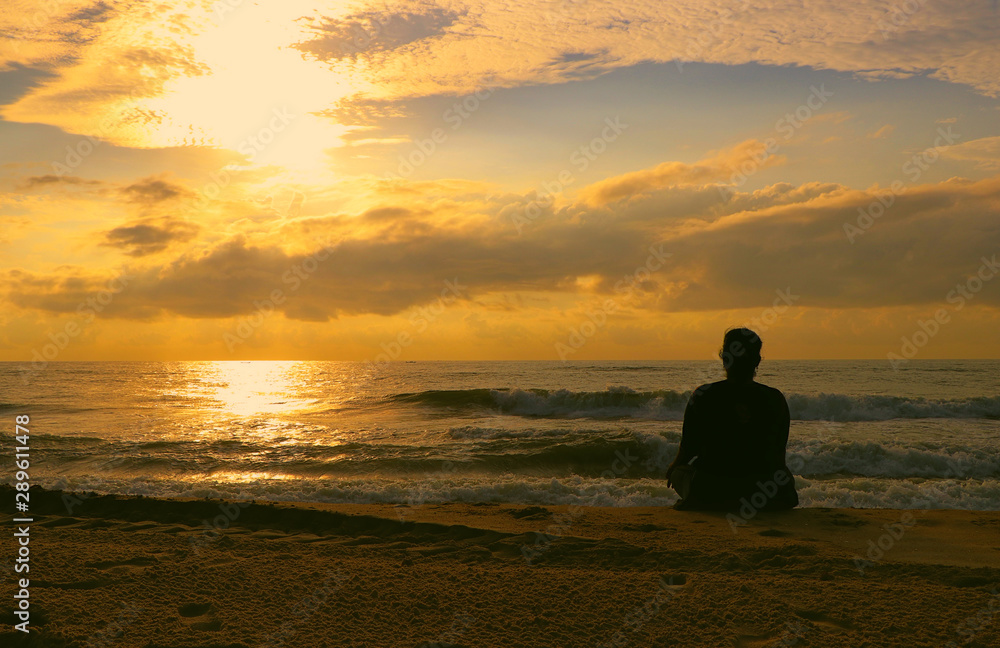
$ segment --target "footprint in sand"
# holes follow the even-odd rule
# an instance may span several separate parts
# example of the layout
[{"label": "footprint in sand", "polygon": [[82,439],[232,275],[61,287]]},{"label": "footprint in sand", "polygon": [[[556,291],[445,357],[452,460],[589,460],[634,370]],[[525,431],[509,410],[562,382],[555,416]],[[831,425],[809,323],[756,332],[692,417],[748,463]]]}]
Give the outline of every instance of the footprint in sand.
[{"label": "footprint in sand", "polygon": [[203,631],[217,631],[221,629],[222,625],[220,621],[211,617],[212,605],[209,603],[189,603],[179,607],[178,612],[184,622],[187,623],[192,630]]},{"label": "footprint in sand", "polygon": [[817,625],[838,631],[852,631],[856,629],[853,623],[848,620],[842,620],[836,619],[822,612],[807,610],[794,610],[794,615],[812,622]]},{"label": "footprint in sand", "polygon": [[[760,648],[796,644],[799,638],[808,632],[808,628],[797,621],[797,619],[786,623],[784,628],[759,634],[744,634],[737,637],[735,643],[736,648]],[[838,620],[822,612],[807,610],[797,610],[793,613],[798,617],[821,627],[838,632],[854,631],[855,627],[850,621]]]},{"label": "footprint in sand", "polygon": [[687,578],[686,574],[680,573],[661,573],[662,580],[670,586],[675,588],[687,585]]},{"label": "footprint in sand", "polygon": [[781,629],[760,634],[751,634],[739,635],[735,641],[736,648],[775,648],[781,646],[792,646],[798,643],[800,638],[809,630],[796,621],[789,622]]},{"label": "footprint in sand", "polygon": [[747,634],[737,636],[735,643],[736,648],[760,648],[769,647],[777,645],[782,635],[781,631],[752,635]]}]

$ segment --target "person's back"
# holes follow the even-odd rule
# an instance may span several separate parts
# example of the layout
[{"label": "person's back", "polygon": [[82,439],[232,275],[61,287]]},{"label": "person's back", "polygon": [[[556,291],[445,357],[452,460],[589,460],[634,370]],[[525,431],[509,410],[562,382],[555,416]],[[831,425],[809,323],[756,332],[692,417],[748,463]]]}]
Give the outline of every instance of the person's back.
[{"label": "person's back", "polygon": [[785,451],[790,423],[787,403],[779,390],[754,382],[753,377],[760,360],[761,339],[747,329],[727,331],[721,356],[726,366],[727,380],[700,386],[692,395],[685,412],[682,440],[677,457],[668,471],[668,483],[671,479],[682,498],[678,508],[734,509],[742,505],[740,501],[753,499],[759,509],[784,509],[794,507],[798,502],[793,479],[785,464]]}]

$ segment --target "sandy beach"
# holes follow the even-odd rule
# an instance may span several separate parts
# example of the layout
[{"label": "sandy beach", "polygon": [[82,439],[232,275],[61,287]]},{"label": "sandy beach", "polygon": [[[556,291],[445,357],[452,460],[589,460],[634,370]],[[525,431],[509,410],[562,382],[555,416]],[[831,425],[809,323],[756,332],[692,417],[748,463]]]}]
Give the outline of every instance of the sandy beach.
[{"label": "sandy beach", "polygon": [[[1000,644],[1000,514],[993,512],[802,509],[748,517],[653,508],[529,507],[509,504],[396,506],[384,505],[303,505],[74,495],[38,490],[32,493],[30,596],[32,632],[26,636],[6,624],[0,636],[2,645],[251,647],[256,646],[713,646],[994,646]],[[5,592],[13,591],[10,537],[5,543]]]}]

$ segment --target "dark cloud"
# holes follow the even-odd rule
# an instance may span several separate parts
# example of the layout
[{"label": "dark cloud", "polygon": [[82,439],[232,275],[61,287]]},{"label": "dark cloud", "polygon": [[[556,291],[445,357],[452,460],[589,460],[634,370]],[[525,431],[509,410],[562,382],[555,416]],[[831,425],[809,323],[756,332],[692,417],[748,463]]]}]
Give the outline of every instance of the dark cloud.
[{"label": "dark cloud", "polygon": [[73,24],[85,23],[89,24],[105,22],[112,17],[113,11],[113,7],[104,1],[99,1],[89,6],[82,8],[67,16],[66,20]]},{"label": "dark cloud", "polygon": [[87,6],[83,6],[65,16],[55,28],[62,41],[78,45],[86,45],[97,40],[101,34],[102,23],[106,22],[115,16],[115,7],[103,1],[99,1]]},{"label": "dark cloud", "polygon": [[149,205],[166,201],[177,198],[191,196],[191,191],[181,185],[157,178],[150,177],[123,188],[121,192],[129,202],[141,203]]},{"label": "dark cloud", "polygon": [[99,181],[95,180],[88,180],[75,176],[62,176],[50,174],[46,175],[28,177],[22,185],[23,189],[31,189],[41,187],[52,186],[61,184],[68,185],[98,185],[103,184]]},{"label": "dark cloud", "polygon": [[[762,307],[767,296],[787,288],[803,297],[798,305],[839,308],[942,304],[950,290],[977,272],[984,258],[995,259],[1000,253],[1000,228],[992,206],[1000,195],[1000,180],[919,187],[895,197],[893,204],[883,212],[875,194],[889,196],[889,191],[866,192],[843,189],[809,200],[734,214],[704,227],[695,228],[671,241],[676,271],[667,274],[684,288],[657,301],[662,310],[707,310],[737,307]],[[1000,281],[976,297],[979,304],[1000,305]],[[853,227],[853,244],[849,239],[844,224]],[[877,219],[867,220],[861,212],[880,214]]]},{"label": "dark cloud", "polygon": [[[284,302],[275,307],[291,319],[320,320],[365,313],[390,315],[437,299],[447,280],[459,282],[465,298],[523,291],[592,291],[614,297],[638,277],[634,295],[644,309],[666,311],[700,311],[771,306],[779,289],[799,296],[796,306],[855,308],[909,305],[941,306],[950,290],[979,271],[983,259],[1000,256],[1000,227],[994,209],[1000,197],[1000,177],[976,182],[961,180],[906,188],[850,243],[844,225],[858,226],[859,210],[870,210],[888,191],[859,191],[832,184],[776,185],[754,193],[726,197],[714,187],[677,187],[649,192],[610,206],[590,207],[583,203],[543,211],[518,234],[513,221],[529,201],[524,197],[482,198],[465,216],[444,218],[433,212],[387,205],[355,217],[329,217],[288,224],[281,239],[338,242],[328,249],[314,248],[315,253],[290,254],[272,244],[235,239],[203,252],[189,253],[139,275],[107,314],[139,319],[156,310],[192,318],[225,317],[250,314],[277,289]],[[67,270],[51,276],[7,273],[11,301],[22,306],[54,311],[75,303],[96,280],[85,273]],[[112,230],[118,242],[136,251],[151,251],[191,233],[141,223]],[[1000,276],[975,296],[976,305],[1000,306]],[[648,277],[636,271],[645,266],[654,270]],[[654,250],[672,255],[657,259]]]},{"label": "dark cloud", "polygon": [[162,219],[158,222],[143,222],[117,227],[105,233],[105,240],[102,245],[123,249],[129,256],[140,257],[163,251],[172,244],[176,242],[183,242],[192,239],[199,229],[196,225],[185,221],[166,219]]},{"label": "dark cloud", "polygon": [[546,67],[552,72],[561,75],[568,80],[585,80],[595,78],[616,68],[609,60],[607,49],[598,53],[592,52],[565,52],[554,58]]},{"label": "dark cloud", "polygon": [[297,49],[321,61],[330,61],[357,56],[361,54],[390,50],[443,33],[444,29],[454,23],[461,15],[437,7],[433,7],[421,13],[402,12],[398,13],[386,13],[371,11],[354,14],[342,19],[317,21],[312,26],[314,38],[294,45]]},{"label": "dark cloud", "polygon": [[[13,103],[20,98],[28,93],[35,87],[54,76],[51,72],[26,66],[15,62],[9,62],[4,66],[10,68],[0,72],[0,106]],[[11,37],[1,31],[0,31],[0,37]]]}]

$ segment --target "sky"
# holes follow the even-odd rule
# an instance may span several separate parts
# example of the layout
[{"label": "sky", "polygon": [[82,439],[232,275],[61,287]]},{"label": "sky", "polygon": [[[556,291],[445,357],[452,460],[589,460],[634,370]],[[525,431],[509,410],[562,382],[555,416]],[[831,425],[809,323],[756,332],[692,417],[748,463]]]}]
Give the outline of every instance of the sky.
[{"label": "sky", "polygon": [[882,358],[898,367],[919,359],[1000,357],[1000,12],[995,1],[916,0],[844,3],[560,0],[425,2],[55,0],[49,3],[8,1],[0,18],[0,359],[44,363],[67,360],[657,360],[713,358],[728,327],[747,325],[761,333],[765,358]]}]

